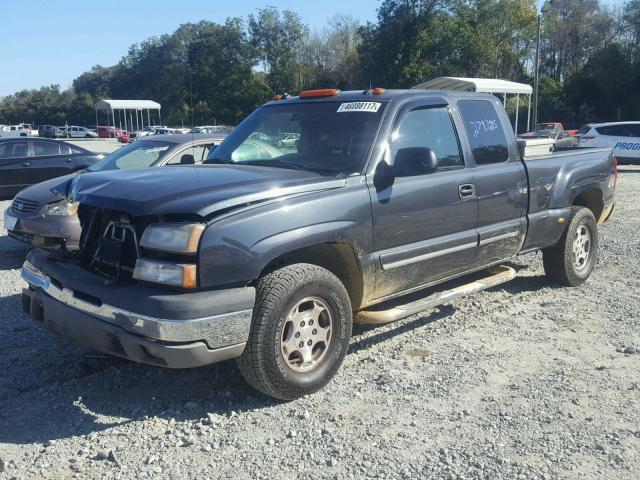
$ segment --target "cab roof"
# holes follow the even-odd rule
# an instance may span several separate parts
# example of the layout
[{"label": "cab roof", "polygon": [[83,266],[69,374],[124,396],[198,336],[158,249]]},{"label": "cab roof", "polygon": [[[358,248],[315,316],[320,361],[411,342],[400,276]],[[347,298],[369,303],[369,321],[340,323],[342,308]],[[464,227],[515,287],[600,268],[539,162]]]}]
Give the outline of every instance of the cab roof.
[{"label": "cab roof", "polygon": [[275,99],[265,104],[265,106],[317,102],[348,102],[361,101],[382,102],[387,103],[412,99],[427,98],[441,98],[449,100],[464,98],[487,98],[498,99],[493,95],[485,93],[454,91],[434,90],[402,89],[386,89],[381,93],[373,93],[372,89],[360,90],[343,91],[335,95],[318,96],[314,96],[303,98],[299,96],[286,96],[279,100]]}]

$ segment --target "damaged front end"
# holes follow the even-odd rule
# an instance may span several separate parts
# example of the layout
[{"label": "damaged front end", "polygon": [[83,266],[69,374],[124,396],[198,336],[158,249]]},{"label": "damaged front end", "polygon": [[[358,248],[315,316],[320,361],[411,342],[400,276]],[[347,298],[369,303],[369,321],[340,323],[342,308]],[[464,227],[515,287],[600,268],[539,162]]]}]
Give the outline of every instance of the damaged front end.
[{"label": "damaged front end", "polygon": [[81,265],[88,270],[95,272],[119,282],[141,281],[186,289],[197,288],[197,256],[199,241],[205,226],[196,215],[160,215],[133,217],[125,212],[81,204],[78,213],[82,229],[80,242],[79,259]]},{"label": "damaged front end", "polygon": [[91,271],[98,272],[113,279],[121,281],[131,281],[136,261],[140,254],[139,240],[145,226],[138,223],[137,229],[132,219],[127,213],[114,211],[86,205],[80,205],[78,213],[82,229],[79,254],[81,264]]}]

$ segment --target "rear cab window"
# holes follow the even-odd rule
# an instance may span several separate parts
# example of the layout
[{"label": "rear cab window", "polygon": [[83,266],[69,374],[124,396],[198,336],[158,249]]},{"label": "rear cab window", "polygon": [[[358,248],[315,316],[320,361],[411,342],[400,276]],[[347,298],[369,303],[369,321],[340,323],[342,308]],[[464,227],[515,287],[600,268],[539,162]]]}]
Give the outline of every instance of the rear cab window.
[{"label": "rear cab window", "polygon": [[482,165],[505,162],[509,160],[509,149],[506,137],[499,117],[494,105],[490,102],[486,100],[460,100],[458,104],[461,115],[463,119],[475,162],[479,165]]}]

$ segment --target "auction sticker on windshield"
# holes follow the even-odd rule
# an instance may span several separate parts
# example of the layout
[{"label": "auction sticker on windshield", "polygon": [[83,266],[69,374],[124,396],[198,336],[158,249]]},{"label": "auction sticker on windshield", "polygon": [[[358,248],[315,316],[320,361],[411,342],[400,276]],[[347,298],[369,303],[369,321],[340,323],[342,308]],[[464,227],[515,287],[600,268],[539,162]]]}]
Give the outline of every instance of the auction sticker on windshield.
[{"label": "auction sticker on windshield", "polygon": [[343,103],[338,107],[337,113],[350,112],[367,112],[376,113],[380,107],[381,103],[377,102],[351,102],[347,103]]}]

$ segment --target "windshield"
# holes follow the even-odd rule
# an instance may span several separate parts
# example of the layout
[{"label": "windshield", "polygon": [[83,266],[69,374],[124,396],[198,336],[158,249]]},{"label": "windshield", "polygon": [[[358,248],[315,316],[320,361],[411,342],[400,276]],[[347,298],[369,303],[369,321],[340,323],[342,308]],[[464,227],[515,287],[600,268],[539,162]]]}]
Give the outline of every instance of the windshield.
[{"label": "windshield", "polygon": [[586,133],[591,129],[591,125],[584,125],[577,131],[576,135],[582,135]]},{"label": "windshield", "polygon": [[139,141],[119,149],[110,154],[102,160],[88,168],[89,171],[99,171],[141,168],[149,167],[166,154],[169,149],[174,146],[174,143],[145,140],[139,140]]},{"label": "windshield", "polygon": [[206,160],[205,164],[227,163],[236,164],[248,164],[313,171],[333,175],[357,173],[361,170],[377,129],[385,104],[377,102],[311,102],[269,106],[260,108],[242,122]]},{"label": "windshield", "polygon": [[557,134],[557,131],[551,130],[539,130],[534,133],[539,136],[543,136],[553,138],[555,138]]}]

